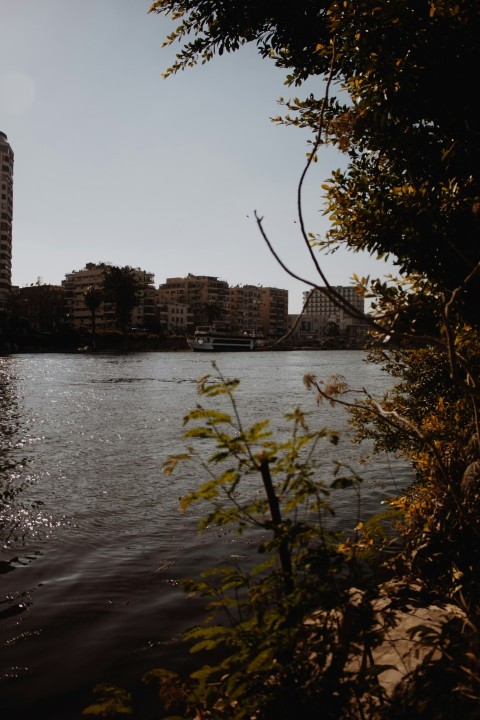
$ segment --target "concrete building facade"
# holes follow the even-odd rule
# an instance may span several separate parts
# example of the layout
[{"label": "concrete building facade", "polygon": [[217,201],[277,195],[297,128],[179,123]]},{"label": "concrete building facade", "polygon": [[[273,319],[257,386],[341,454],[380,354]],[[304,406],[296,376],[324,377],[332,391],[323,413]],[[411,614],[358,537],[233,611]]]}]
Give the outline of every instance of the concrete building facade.
[{"label": "concrete building facade", "polygon": [[193,315],[189,305],[182,303],[177,303],[157,302],[157,318],[160,329],[170,336],[186,335],[190,333],[194,330]]},{"label": "concrete building facade", "polygon": [[168,278],[165,283],[159,286],[157,295],[159,305],[165,304],[184,304],[190,307],[193,317],[194,326],[215,324],[219,327],[228,325],[229,319],[229,307],[230,299],[228,283],[213,276],[197,276],[189,273],[186,277]]},{"label": "concrete building facade", "polygon": [[[65,292],[65,305],[66,321],[70,323],[77,329],[83,327],[92,329],[92,313],[85,303],[84,296],[87,288],[91,287],[101,290],[107,265],[100,263],[88,263],[82,270],[69,273],[62,282]],[[136,278],[139,282],[141,287],[139,303],[132,313],[131,323],[132,327],[151,327],[155,322],[155,298],[154,275],[139,268],[132,268]],[[95,323],[97,330],[118,329],[114,302],[102,302],[96,312]]]},{"label": "concrete building facade", "polygon": [[[343,320],[347,315],[344,311],[337,307],[323,289],[315,289],[312,294],[304,311],[309,314],[326,316]],[[353,286],[332,286],[335,291],[344,298],[360,312],[364,315],[364,299],[361,297]],[[303,292],[303,304],[307,301],[309,291]]]},{"label": "concrete building facade", "polygon": [[65,308],[64,309],[65,291],[63,287],[54,285],[38,283],[20,288],[12,286],[11,303],[11,311],[13,316],[27,321],[31,330],[42,332],[51,332],[56,330],[64,324]]},{"label": "concrete building facade", "polygon": [[263,288],[251,285],[237,286],[230,288],[230,325],[233,332],[244,332],[253,333],[257,335],[262,335],[264,331],[264,326],[261,314],[263,292]]},{"label": "concrete building facade", "polygon": [[[297,323],[298,315],[292,315],[289,319],[290,327],[296,326],[291,335],[293,341],[309,343],[318,343],[325,346],[361,347],[365,341],[368,325],[360,318],[354,318],[334,303],[322,289],[315,289],[310,297],[301,318]],[[359,312],[364,315],[364,300],[352,286],[334,286],[335,291],[343,297]],[[303,293],[304,306],[307,301],[309,292],[307,291]]]},{"label": "concrete building facade", "polygon": [[[184,305],[190,307],[192,326],[214,325],[219,331],[224,330],[230,332],[247,332],[268,338],[278,338],[288,330],[288,290],[249,285],[230,287],[227,282],[211,276],[197,276],[190,274],[183,278],[168,278],[164,284],[160,285],[157,294],[158,305],[165,318],[166,308]],[[187,318],[188,325],[191,320]]]},{"label": "concrete building facade", "polygon": [[277,339],[283,336],[287,332],[288,326],[288,290],[270,287],[262,288],[262,302],[260,312],[261,312],[262,328],[265,338],[270,339]]},{"label": "concrete building facade", "polygon": [[0,223],[0,312],[4,312],[8,309],[11,287],[12,241],[13,195],[14,154],[5,133],[0,132],[0,176],[1,180]]}]

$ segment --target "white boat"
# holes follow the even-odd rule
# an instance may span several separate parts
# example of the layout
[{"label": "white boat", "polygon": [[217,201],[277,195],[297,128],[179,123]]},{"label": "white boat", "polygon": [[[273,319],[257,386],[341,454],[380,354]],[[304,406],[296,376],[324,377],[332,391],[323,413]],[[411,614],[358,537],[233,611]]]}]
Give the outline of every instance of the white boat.
[{"label": "white boat", "polygon": [[187,339],[188,344],[191,349],[196,352],[226,352],[251,351],[255,349],[255,336],[248,334],[234,334],[217,330],[211,326],[200,326],[196,328],[193,336]]}]

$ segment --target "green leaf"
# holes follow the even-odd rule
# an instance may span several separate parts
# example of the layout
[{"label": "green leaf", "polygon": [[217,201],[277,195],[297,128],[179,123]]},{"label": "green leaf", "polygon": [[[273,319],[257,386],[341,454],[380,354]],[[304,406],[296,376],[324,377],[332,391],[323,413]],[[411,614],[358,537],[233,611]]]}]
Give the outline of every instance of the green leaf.
[{"label": "green leaf", "polygon": [[92,715],[100,717],[111,717],[117,715],[132,715],[133,711],[131,694],[119,687],[104,683],[96,685],[93,691],[97,698],[97,702],[82,710],[82,715]]}]

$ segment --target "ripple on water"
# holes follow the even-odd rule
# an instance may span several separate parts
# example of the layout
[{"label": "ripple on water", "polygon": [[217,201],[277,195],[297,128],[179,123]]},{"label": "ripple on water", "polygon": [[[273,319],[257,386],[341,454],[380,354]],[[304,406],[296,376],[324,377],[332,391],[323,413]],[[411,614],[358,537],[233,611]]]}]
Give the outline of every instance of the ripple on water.
[{"label": "ripple on water", "polygon": [[[213,371],[210,358],[189,352],[138,354],[115,357],[98,355],[20,355],[0,359],[0,524],[4,549],[0,561],[4,607],[13,613],[0,622],[1,672],[5,717],[16,706],[35,714],[43,701],[55,703],[59,690],[73,692],[105,676],[115,678],[118,669],[138,675],[142,661],[149,667],[171,661],[171,643],[178,647],[181,632],[203,617],[202,603],[185,599],[180,581],[214,564],[256,561],[257,536],[241,536],[213,528],[198,536],[196,529],[203,510],[196,506],[186,513],[179,513],[179,498],[202,480],[200,467],[184,467],[172,477],[161,472],[167,455],[183,451],[182,418],[197,403],[196,379]],[[343,431],[338,449],[326,444],[321,446],[321,471],[327,480],[339,452],[351,463],[358,457],[345,440],[349,432],[343,413],[316,405],[313,394],[307,392],[301,379],[306,371],[325,379],[334,372],[344,374],[353,386],[368,386],[380,393],[390,382],[378,369],[363,362],[363,353],[265,353],[252,356],[232,353],[219,358],[218,364],[225,376],[241,378],[237,404],[246,424],[269,416],[274,432],[284,436],[290,428],[283,415],[298,405],[310,412],[312,427],[333,426]],[[409,470],[393,459],[359,466],[366,477],[363,505],[367,513],[376,510],[386,495],[397,492],[410,478]],[[356,502],[347,494],[340,496],[343,522],[354,522]]]}]

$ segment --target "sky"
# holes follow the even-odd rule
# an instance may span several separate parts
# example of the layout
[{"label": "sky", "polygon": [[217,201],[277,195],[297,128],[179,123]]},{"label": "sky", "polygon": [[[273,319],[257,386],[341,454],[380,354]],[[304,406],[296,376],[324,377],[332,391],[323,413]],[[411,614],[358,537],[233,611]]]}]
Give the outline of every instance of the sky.
[{"label": "sky", "polygon": [[[164,39],[175,27],[166,17],[149,14],[150,0],[0,0],[0,125],[15,153],[12,282],[20,286],[40,283],[60,284],[66,274],[83,268],[87,262],[105,262],[120,266],[129,265],[154,273],[156,287],[168,278],[191,274],[216,276],[233,286],[249,284],[285,288],[289,291],[289,313],[300,312],[305,284],[290,277],[272,256],[259,232],[253,213],[258,212],[276,252],[293,272],[308,280],[319,280],[300,234],[296,207],[298,181],[306,163],[308,133],[272,124],[270,118],[282,112],[277,98],[321,92],[320,80],[311,80],[304,90],[285,87],[284,72],[259,56],[253,45],[164,80],[161,75],[172,63],[179,46],[161,48]],[[307,230],[324,236],[329,222],[323,215],[321,184],[343,160],[333,149],[322,150],[305,183],[303,201]],[[393,268],[368,256],[341,251],[320,259],[331,285],[349,285],[353,274],[383,276]]]}]

